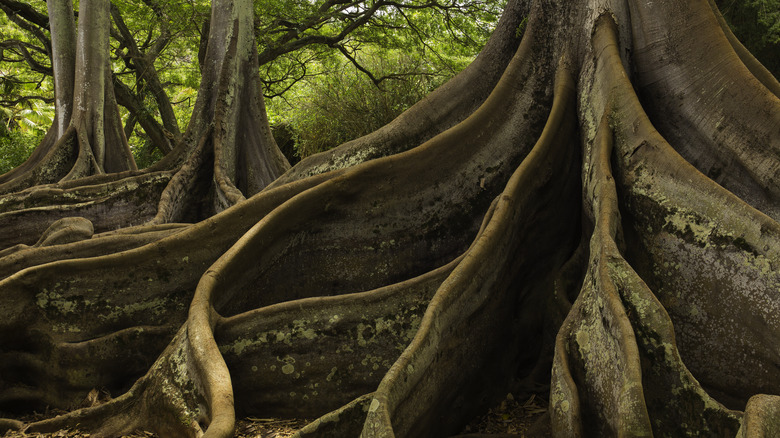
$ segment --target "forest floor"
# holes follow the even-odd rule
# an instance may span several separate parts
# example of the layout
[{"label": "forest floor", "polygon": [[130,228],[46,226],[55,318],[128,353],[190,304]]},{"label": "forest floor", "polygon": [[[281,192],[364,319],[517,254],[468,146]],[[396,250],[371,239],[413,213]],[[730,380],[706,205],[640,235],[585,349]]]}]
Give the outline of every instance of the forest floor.
[{"label": "forest floor", "polygon": [[[488,438],[492,435],[499,437],[543,437],[550,436],[549,427],[546,423],[547,404],[545,400],[533,395],[525,401],[518,401],[509,393],[506,398],[483,415],[474,419],[457,437],[481,437]],[[307,419],[290,419],[256,418],[251,417],[238,421],[235,438],[288,438],[311,420]],[[7,431],[1,438],[89,438],[90,434],[74,430],[67,429],[45,434],[35,433],[25,433],[21,431]],[[26,423],[52,417],[65,412],[51,411],[22,418]],[[138,432],[121,438],[149,438],[157,436],[149,432]]]}]

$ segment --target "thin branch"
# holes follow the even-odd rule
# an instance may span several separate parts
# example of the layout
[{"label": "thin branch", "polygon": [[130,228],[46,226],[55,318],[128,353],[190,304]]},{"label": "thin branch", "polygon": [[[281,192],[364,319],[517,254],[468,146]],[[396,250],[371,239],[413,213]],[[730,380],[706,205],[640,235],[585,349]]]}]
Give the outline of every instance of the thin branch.
[{"label": "thin branch", "polygon": [[27,21],[36,25],[41,28],[49,30],[49,20],[48,16],[37,11],[30,4],[12,0],[0,0],[0,5],[5,11],[7,9],[11,13],[20,17]]},{"label": "thin branch", "polygon": [[336,45],[332,46],[338,49],[357,69],[367,75],[374,84],[378,88],[382,91],[380,84],[385,78],[378,79],[367,69],[360,64],[355,57],[352,56],[346,48],[342,45]]},{"label": "thin branch", "polygon": [[45,103],[50,104],[54,102],[54,98],[52,97],[36,95],[29,95],[27,96],[23,96],[16,99],[10,100],[0,100],[0,106],[11,107],[34,100],[39,100]]},{"label": "thin branch", "polygon": [[37,13],[28,6],[12,0],[0,0],[0,7],[10,20],[16,24],[21,28],[29,32],[43,44],[47,54],[51,52],[51,40],[45,35],[44,30],[48,30],[48,17],[46,16],[43,25],[39,24],[40,17],[30,13],[30,11]]},{"label": "thin branch", "polygon": [[[0,46],[7,48],[15,48],[19,51],[15,52],[23,57],[25,62],[28,64],[33,71],[49,76],[53,74],[52,67],[42,64],[35,59],[28,49],[28,43],[16,40],[7,40],[7,41],[0,43]],[[39,48],[32,46],[38,51],[44,51]]]},{"label": "thin branch", "polygon": [[[387,4],[383,1],[377,1],[370,9],[366,9],[361,16],[344,27],[338,34],[330,36],[320,35],[308,35],[301,38],[298,29],[289,32],[272,44],[261,53],[259,55],[259,61],[261,65],[271,61],[286,53],[292,52],[308,45],[319,44],[325,45],[333,47],[355,30],[370,21],[371,17],[380,9]],[[303,25],[305,28],[315,22],[313,18],[310,22]]]}]

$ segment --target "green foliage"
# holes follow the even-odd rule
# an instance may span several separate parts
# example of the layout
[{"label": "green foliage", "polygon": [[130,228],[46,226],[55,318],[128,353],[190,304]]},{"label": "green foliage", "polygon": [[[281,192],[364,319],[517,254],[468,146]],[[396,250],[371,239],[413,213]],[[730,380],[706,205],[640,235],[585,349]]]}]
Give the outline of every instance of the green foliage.
[{"label": "green foliage", "polygon": [[0,106],[0,120],[5,125],[6,129],[18,131],[26,135],[35,135],[46,132],[53,122],[54,116],[54,108],[52,105],[42,101],[21,99],[17,105],[10,107],[4,107]]},{"label": "green foliage", "polygon": [[776,77],[780,78],[780,0],[715,0],[718,6],[737,37],[754,56]]},{"label": "green foliage", "polygon": [[152,143],[143,133],[138,130],[135,130],[135,135],[129,140],[131,151],[137,166],[140,170],[149,167],[164,157],[163,156],[162,152],[152,144]]},{"label": "green foliage", "polygon": [[[46,51],[40,47],[42,42],[31,32],[18,26],[4,14],[0,14],[0,119],[9,129],[19,129],[27,135],[32,135],[38,131],[46,131],[53,120],[53,80],[41,71],[50,68],[50,62]],[[46,2],[31,2],[39,13],[41,8],[45,11]]]},{"label": "green foliage", "polygon": [[[334,2],[323,0],[271,0],[256,3],[256,13],[260,24],[257,37],[267,97],[282,95],[297,81],[319,74],[318,70],[310,68],[312,64],[325,63],[334,56],[350,59],[363,50],[401,50],[433,61],[440,67],[448,66],[448,60],[452,58],[472,57],[481,49],[495,25],[506,0],[447,0],[435,2],[424,0],[358,0],[346,2]],[[450,65],[451,73],[458,70]]]},{"label": "green foliage", "polygon": [[44,134],[39,131],[25,132],[18,130],[9,131],[5,124],[0,124],[0,174],[3,174],[22,164],[30,155],[43,138]]},{"label": "green foliage", "polygon": [[528,22],[528,18],[527,16],[522,19],[522,20],[518,26],[515,33],[515,36],[519,38],[524,34]]},{"label": "green foliage", "polygon": [[[273,101],[268,107],[272,122],[289,124],[296,139],[297,154],[302,157],[328,149],[371,132],[387,124],[407,108],[420,100],[450,76],[450,72],[443,73],[432,68],[421,59],[400,51],[382,52],[377,50],[362,54],[359,58],[360,64],[374,71],[376,76],[388,76],[377,85],[365,74],[348,61],[336,59],[329,63],[328,70],[320,75],[309,77],[288,93],[284,101]],[[461,67],[469,61],[463,60]]]},{"label": "green foliage", "polygon": [[[54,117],[53,98],[53,81],[43,72],[50,67],[50,62],[39,37],[29,29],[24,29],[5,14],[0,13],[0,174],[5,173],[24,162],[43,138]],[[39,0],[28,2],[37,12],[46,13],[46,1]]]},{"label": "green foliage", "polygon": [[[363,95],[363,119],[343,120],[348,126],[337,128],[332,121],[330,132],[342,132],[328,142],[339,142],[374,129],[428,92],[431,85],[459,71],[479,50],[494,26],[505,0],[446,0],[438,2],[423,0],[355,0],[347,2],[333,2],[325,0],[269,0],[255,3],[257,40],[261,64],[260,75],[266,85],[266,95],[293,102],[305,95],[324,94],[320,91],[300,91],[306,87],[324,83],[323,75],[336,72],[345,87],[365,87],[342,91],[333,97],[343,100],[350,96]],[[170,102],[180,130],[186,129],[201,80],[198,59],[203,28],[210,15],[211,1],[204,0],[111,0],[122,22],[114,20],[111,45],[113,69],[116,78],[137,102],[130,110],[122,110],[130,145],[139,166],[145,167],[161,157],[137,122],[138,116],[151,116],[162,126],[161,101],[150,85],[148,73],[139,68],[138,56],[153,60],[154,70]],[[46,53],[49,35],[44,21],[0,13],[0,51],[1,97],[14,114],[5,117],[12,130],[37,130],[45,127],[51,111],[41,107],[52,102],[51,64]],[[307,126],[304,113],[287,109],[270,117],[294,117],[297,136],[304,140],[315,136],[302,130]],[[400,51],[409,55],[398,65],[365,54]],[[43,0],[33,0],[28,3],[45,18],[47,3]],[[377,99],[375,109],[367,109],[371,104],[364,99]],[[326,148],[324,141],[314,148]],[[126,35],[132,35],[132,41],[126,41]],[[359,63],[361,71],[351,65]],[[383,93],[373,83],[380,84]],[[390,95],[412,93],[405,96]]]},{"label": "green foliage", "polygon": [[[256,13],[267,26],[261,27],[258,36],[263,81],[268,102],[269,120],[278,127],[277,132],[292,131],[298,157],[303,157],[325,150],[378,129],[466,66],[485,44],[503,9],[504,0],[489,0],[428,2],[424,0],[405,0],[401,1],[369,0],[344,3],[319,0],[305,1],[273,0],[256,5]],[[285,48],[307,39],[315,42],[286,53]],[[344,34],[344,30],[365,18],[367,24]]]}]

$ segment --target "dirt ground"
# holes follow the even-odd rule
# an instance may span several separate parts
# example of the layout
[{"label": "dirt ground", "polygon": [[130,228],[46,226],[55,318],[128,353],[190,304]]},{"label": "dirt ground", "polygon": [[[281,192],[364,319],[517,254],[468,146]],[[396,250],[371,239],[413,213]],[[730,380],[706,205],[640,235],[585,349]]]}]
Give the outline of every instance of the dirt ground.
[{"label": "dirt ground", "polygon": [[[550,436],[549,427],[546,420],[547,405],[546,401],[536,396],[532,396],[526,400],[516,400],[512,394],[508,396],[484,415],[473,420],[457,437],[461,438],[478,437],[543,437]],[[285,419],[249,417],[238,421],[235,438],[284,438],[292,436],[297,430],[312,420],[310,419]],[[21,431],[7,431],[2,438],[89,438],[90,434],[67,429],[48,434],[28,433]],[[22,418],[26,423],[52,417],[65,412],[57,411],[49,411]],[[157,437],[149,432],[138,432],[122,438],[144,438]]]}]

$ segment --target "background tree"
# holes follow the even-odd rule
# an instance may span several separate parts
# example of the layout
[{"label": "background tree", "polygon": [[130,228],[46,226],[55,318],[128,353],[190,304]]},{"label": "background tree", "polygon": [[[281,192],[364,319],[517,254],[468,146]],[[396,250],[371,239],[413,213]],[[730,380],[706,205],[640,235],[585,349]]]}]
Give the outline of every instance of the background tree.
[{"label": "background tree", "polygon": [[[8,234],[0,260],[0,402],[5,409],[28,410],[43,406],[74,407],[94,388],[105,388],[116,396],[105,403],[25,426],[32,432],[77,425],[98,434],[115,435],[142,427],[166,436],[232,436],[236,415],[321,417],[299,431],[297,436],[448,436],[507,393],[549,392],[548,426],[554,435],[776,436],[780,397],[778,368],[780,228],[779,224],[780,83],[731,37],[712,1],[509,2],[489,42],[471,65],[390,123],[368,135],[307,158],[277,177],[265,172],[276,162],[257,78],[258,61],[248,0],[214,1],[197,103],[182,142],[153,169],[93,176],[3,195],[1,222]],[[125,218],[151,205],[158,209],[139,225],[113,230],[93,226],[102,217]],[[153,177],[166,182],[160,193],[141,185]],[[75,217],[95,205],[101,215]]]},{"label": "background tree", "polygon": [[[430,74],[432,67],[450,76],[465,65],[451,60],[453,55],[473,57],[482,45],[500,10],[496,2],[438,3],[381,2],[367,6],[367,2],[307,4],[296,8],[282,7],[279,3],[266,2],[256,5],[256,28],[264,73],[262,77],[268,97],[282,95],[301,79],[320,74],[339,56],[358,64],[359,53],[367,47],[387,49],[392,47],[436,54],[439,60],[429,64],[421,74]],[[119,0],[112,2],[112,56],[114,68],[113,82],[117,101],[128,113],[123,116],[125,133],[142,168],[147,167],[170,151],[181,138],[180,125],[185,125],[191,113],[200,78],[199,60],[205,52],[200,46],[201,36],[208,32],[208,2],[188,1]],[[7,55],[1,59],[9,68],[33,77],[27,81],[46,85],[52,73],[49,58],[51,46],[46,5],[43,0],[26,3],[10,0],[3,0],[0,5],[6,14],[3,18],[10,32],[6,37]],[[448,27],[432,28],[429,23],[438,13],[444,16]],[[24,101],[42,95],[37,88],[21,94]],[[364,67],[362,71],[376,82],[383,80]],[[289,30],[293,22],[300,22],[300,35]],[[406,11],[402,23],[397,11]],[[386,70],[387,75],[398,78],[397,73]],[[460,35],[452,44],[455,31]],[[19,100],[12,100],[8,105],[15,105]]]},{"label": "background tree", "polygon": [[0,177],[3,191],[21,190],[33,185],[69,180],[98,173],[113,172],[136,169],[135,164],[121,128],[121,122],[114,98],[108,52],[108,33],[109,25],[108,4],[93,7],[89,0],[83,3],[84,10],[76,27],[72,13],[72,6],[69,0],[48,2],[50,27],[52,35],[52,68],[55,87],[55,121],[44,139],[25,163]]},{"label": "background tree", "polygon": [[[119,2],[112,3],[113,26],[111,34],[115,41],[114,54],[123,67],[114,74],[113,82],[118,102],[128,109],[131,115],[126,121],[125,132],[130,135],[134,126],[139,123],[152,143],[163,152],[169,152],[178,135],[179,128],[167,93],[185,84],[177,83],[169,84],[163,92],[158,73],[168,71],[172,63],[171,52],[179,53],[183,58],[194,58],[192,46],[197,54],[198,27],[188,28],[199,21],[198,14],[207,15],[208,4],[188,2],[164,2],[164,7],[153,1],[139,2]],[[52,72],[47,56],[50,52],[50,41],[46,2],[38,1],[27,4],[9,0],[1,5],[9,21],[17,25],[16,38],[31,48],[26,50],[31,56],[4,57],[3,61],[23,72],[25,64],[40,75],[38,82],[44,84]],[[186,72],[186,63],[176,59],[177,70]],[[185,121],[189,114],[189,109],[185,116],[181,114],[177,117]],[[197,82],[188,84],[197,88]]]}]

